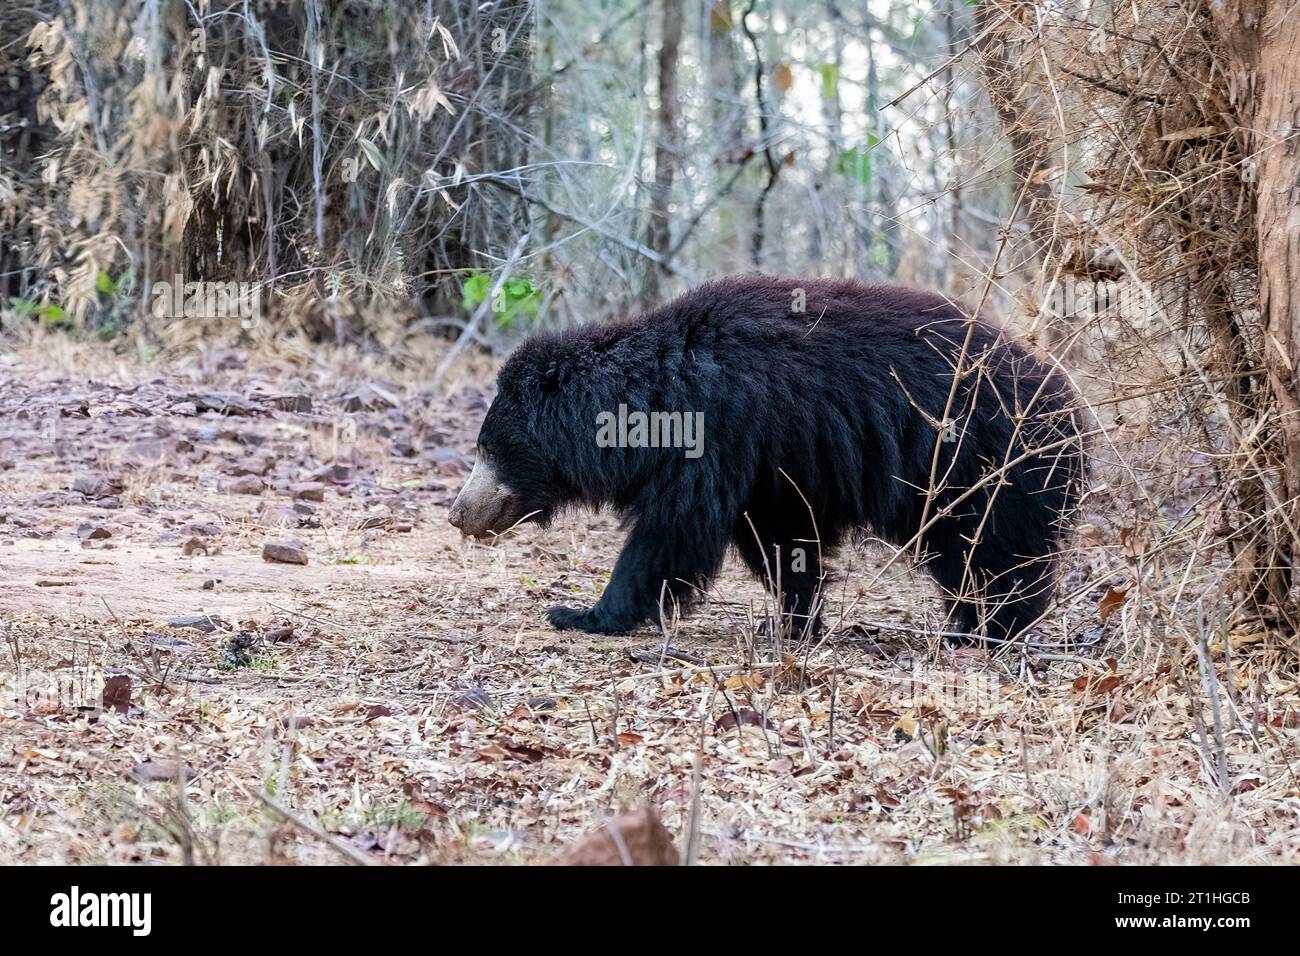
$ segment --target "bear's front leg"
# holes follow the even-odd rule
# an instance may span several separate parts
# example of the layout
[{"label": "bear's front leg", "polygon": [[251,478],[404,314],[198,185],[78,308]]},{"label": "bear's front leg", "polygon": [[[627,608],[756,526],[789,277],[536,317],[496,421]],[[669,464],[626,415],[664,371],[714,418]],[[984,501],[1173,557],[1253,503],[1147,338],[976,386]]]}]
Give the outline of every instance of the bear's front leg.
[{"label": "bear's front leg", "polygon": [[604,634],[623,634],[644,622],[658,618],[661,596],[666,611],[675,603],[687,605],[697,592],[706,587],[721,565],[726,546],[726,537],[702,534],[697,528],[690,533],[648,526],[642,521],[632,531],[616,563],[609,583],[599,601],[588,610],[557,606],[548,612],[548,621],[559,630],[571,629]]}]

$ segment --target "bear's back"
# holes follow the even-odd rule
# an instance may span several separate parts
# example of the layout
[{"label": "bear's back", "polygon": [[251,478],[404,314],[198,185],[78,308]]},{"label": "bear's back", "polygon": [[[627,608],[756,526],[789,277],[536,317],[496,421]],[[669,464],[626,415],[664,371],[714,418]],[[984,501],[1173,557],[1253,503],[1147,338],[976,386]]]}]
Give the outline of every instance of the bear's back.
[{"label": "bear's back", "polygon": [[820,330],[822,339],[840,334],[862,337],[897,337],[924,334],[928,328],[948,328],[953,322],[964,326],[968,311],[937,293],[897,286],[864,284],[850,279],[744,275],[711,280],[643,317],[626,324],[631,328],[645,321],[708,325],[720,328],[749,325],[781,332],[793,332],[809,337]]}]

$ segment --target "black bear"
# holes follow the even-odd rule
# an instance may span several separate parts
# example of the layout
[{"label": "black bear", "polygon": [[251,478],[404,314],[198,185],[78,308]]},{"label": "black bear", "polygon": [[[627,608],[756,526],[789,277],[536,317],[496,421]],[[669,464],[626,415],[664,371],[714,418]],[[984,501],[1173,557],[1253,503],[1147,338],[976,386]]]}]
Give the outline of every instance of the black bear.
[{"label": "black bear", "polygon": [[497,534],[526,519],[545,523],[565,505],[612,506],[631,528],[604,594],[591,609],[552,608],[552,625],[603,633],[625,633],[673,603],[683,605],[707,586],[731,545],[801,629],[818,627],[824,555],[850,535],[868,535],[905,550],[938,579],[956,631],[1006,640],[1043,615],[1053,590],[1059,541],[1081,493],[1086,459],[1074,392],[1061,373],[937,294],[849,281],[751,275],[713,281],[639,318],[531,337],[517,348],[499,373],[497,394],[478,433],[478,460],[448,518],[467,535]]}]

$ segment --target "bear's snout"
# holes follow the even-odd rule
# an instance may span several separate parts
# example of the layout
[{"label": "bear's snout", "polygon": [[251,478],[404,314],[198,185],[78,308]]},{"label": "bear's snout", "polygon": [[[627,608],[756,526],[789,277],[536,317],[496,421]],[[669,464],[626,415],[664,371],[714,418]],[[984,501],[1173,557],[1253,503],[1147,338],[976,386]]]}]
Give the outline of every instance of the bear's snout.
[{"label": "bear's snout", "polygon": [[467,535],[481,536],[502,531],[514,524],[515,517],[514,497],[499,480],[492,466],[480,457],[476,463],[469,478],[458,494],[448,514],[449,523]]}]

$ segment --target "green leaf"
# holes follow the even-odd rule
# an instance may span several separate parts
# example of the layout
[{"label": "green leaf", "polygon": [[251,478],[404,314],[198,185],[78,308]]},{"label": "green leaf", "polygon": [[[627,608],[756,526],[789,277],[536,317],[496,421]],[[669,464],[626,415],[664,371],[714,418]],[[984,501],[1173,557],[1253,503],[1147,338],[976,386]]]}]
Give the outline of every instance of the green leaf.
[{"label": "green leaf", "polygon": [[108,273],[104,271],[100,271],[96,276],[95,287],[98,292],[106,294],[112,294],[117,290],[114,281]]},{"label": "green leaf", "polygon": [[368,565],[373,563],[373,558],[367,554],[360,553],[343,556],[334,557],[334,563],[345,565]]},{"label": "green leaf", "polygon": [[18,317],[23,318],[29,317],[37,312],[37,305],[34,301],[23,298],[15,297],[10,297],[10,306]]},{"label": "green leaf", "polygon": [[68,320],[62,307],[52,304],[42,306],[37,310],[42,319],[51,324],[62,324]]},{"label": "green leaf", "polygon": [[872,169],[870,152],[854,147],[840,152],[837,164],[837,171],[869,188],[872,180]]},{"label": "green leaf", "polygon": [[822,63],[819,68],[822,85],[822,90],[821,94],[823,99],[832,99],[836,94],[840,76],[840,67],[833,63]]},{"label": "green leaf", "polygon": [[474,272],[464,282],[462,286],[462,304],[467,311],[471,311],[483,302],[491,286],[491,279],[486,273]]},{"label": "green leaf", "polygon": [[[520,314],[536,320],[541,293],[533,287],[532,280],[525,276],[510,276],[503,280],[499,289],[495,292],[491,306],[496,323],[501,329],[507,329]],[[464,282],[462,288],[462,304],[467,311],[474,311],[493,291],[494,282],[486,273],[474,272]]]},{"label": "green leaf", "polygon": [[540,293],[534,289],[530,277],[510,277],[502,285],[502,292],[504,303],[504,309],[497,312],[497,323],[502,328],[508,328],[515,318],[522,314],[534,319],[536,318]]},{"label": "green leaf", "polygon": [[873,172],[872,163],[872,153],[881,142],[880,137],[872,133],[866,135],[867,148],[854,147],[841,151],[837,163],[837,171],[859,182],[865,187],[869,189],[871,185]]},{"label": "green leaf", "polygon": [[867,259],[870,264],[882,269],[889,267],[891,250],[889,243],[880,233],[867,251]]}]

